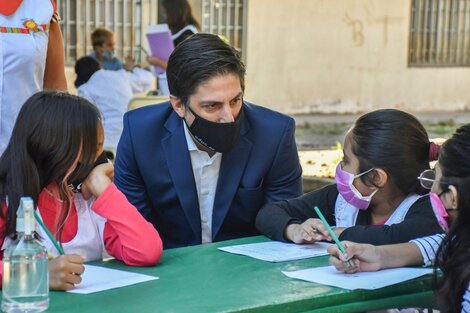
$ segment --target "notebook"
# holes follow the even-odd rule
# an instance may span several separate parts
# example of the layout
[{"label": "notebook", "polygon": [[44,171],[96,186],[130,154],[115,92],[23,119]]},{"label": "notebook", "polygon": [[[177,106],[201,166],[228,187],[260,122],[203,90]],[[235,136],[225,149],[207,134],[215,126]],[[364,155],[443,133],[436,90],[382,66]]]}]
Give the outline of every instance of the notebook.
[{"label": "notebook", "polygon": [[[174,49],[174,46],[172,38],[171,33],[167,24],[159,24],[155,25],[147,25],[147,38],[152,55],[162,59],[167,60]],[[165,69],[158,67],[154,67],[154,71],[156,75],[164,73]]]}]

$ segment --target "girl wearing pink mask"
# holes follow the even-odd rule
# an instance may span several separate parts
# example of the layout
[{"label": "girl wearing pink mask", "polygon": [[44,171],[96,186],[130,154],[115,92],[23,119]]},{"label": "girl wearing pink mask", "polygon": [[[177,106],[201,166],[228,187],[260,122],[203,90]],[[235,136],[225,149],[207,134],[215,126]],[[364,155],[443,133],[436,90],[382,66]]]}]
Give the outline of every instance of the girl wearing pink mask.
[{"label": "girl wearing pink mask", "polygon": [[[335,266],[338,270],[350,273],[361,271],[374,271],[387,268],[422,265],[430,266],[434,261],[434,268],[442,270],[442,277],[435,277],[439,288],[437,292],[440,312],[470,312],[470,169],[470,124],[466,124],[458,129],[454,135],[444,143],[439,154],[439,160],[435,167],[434,177],[429,173],[420,176],[421,184],[431,188],[431,194],[438,213],[444,208],[449,216],[450,228],[446,236],[439,234],[413,240],[411,242],[393,245],[376,246],[349,242],[344,242],[346,249],[346,255],[341,254],[337,248],[332,246],[328,250],[330,254],[330,263]],[[348,264],[343,262],[352,258],[352,263]]]},{"label": "girl wearing pink mask", "polygon": [[269,204],[262,208],[256,219],[256,226],[260,232],[275,240],[290,241],[297,243],[309,243],[321,240],[331,240],[326,228],[313,210],[313,206],[318,206],[329,223],[335,226],[334,230],[339,239],[379,245],[406,242],[412,239],[442,232],[431,205],[429,196],[422,196],[423,190],[416,178],[425,170],[429,168],[430,155],[434,150],[422,125],[414,116],[398,110],[387,109],[370,112],[360,117],[345,136],[343,147],[343,160],[338,164],[335,177],[336,183],[319,190],[314,191],[297,198]]}]

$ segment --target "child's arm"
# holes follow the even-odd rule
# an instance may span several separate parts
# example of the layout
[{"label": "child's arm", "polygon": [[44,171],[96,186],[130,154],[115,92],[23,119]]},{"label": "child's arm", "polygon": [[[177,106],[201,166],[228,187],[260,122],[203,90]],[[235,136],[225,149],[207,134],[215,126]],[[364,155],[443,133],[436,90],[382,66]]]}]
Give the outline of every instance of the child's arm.
[{"label": "child's arm", "polygon": [[157,263],[162,253],[162,242],[158,233],[151,223],[147,222],[137,210],[134,206],[130,204],[122,192],[120,192],[114,184],[110,184],[106,189],[96,200],[90,208],[99,215],[107,219],[104,230],[104,241],[106,249],[109,254],[124,262],[129,265],[140,266],[148,266]]},{"label": "child's arm", "polygon": [[85,199],[92,195],[96,197],[95,202],[90,206],[93,211],[107,220],[105,224],[103,237],[105,246],[109,254],[129,265],[142,266],[148,266],[157,263],[162,253],[162,242],[158,233],[152,224],[148,223],[144,218],[111,181],[114,176],[113,166],[110,162],[96,166],[82,185],[82,194]]},{"label": "child's arm", "polygon": [[[328,249],[328,253],[330,254],[329,263],[334,266],[339,271],[350,273],[359,272],[366,272],[375,271],[388,268],[392,268],[408,266],[417,266],[423,264],[423,257],[418,246],[413,242],[391,245],[376,246],[368,244],[359,244],[345,241],[343,244],[346,249],[346,256],[340,252],[336,245],[331,245]],[[346,262],[351,259],[353,263]]]},{"label": "child's arm", "polygon": [[402,222],[390,225],[356,225],[345,229],[340,236],[340,240],[346,240],[361,243],[366,243],[376,245],[396,244],[410,241],[410,240],[436,234],[443,232],[435,216],[428,198],[422,198],[412,205]]}]

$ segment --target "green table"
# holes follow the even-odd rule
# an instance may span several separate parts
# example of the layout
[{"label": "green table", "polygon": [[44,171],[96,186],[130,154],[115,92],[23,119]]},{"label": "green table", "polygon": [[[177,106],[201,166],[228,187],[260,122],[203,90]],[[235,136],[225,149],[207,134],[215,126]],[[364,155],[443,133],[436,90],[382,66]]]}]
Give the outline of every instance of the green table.
[{"label": "green table", "polygon": [[271,263],[216,250],[220,246],[266,241],[265,237],[259,236],[211,244],[167,250],[157,266],[148,268],[128,267],[115,260],[107,262],[93,264],[160,277],[160,279],[135,285],[87,295],[81,295],[62,292],[51,292],[49,312],[191,312],[283,312],[359,312],[367,310],[393,307],[428,306],[432,305],[433,298],[431,276],[427,276],[393,286],[375,290],[359,290],[353,291],[291,279],[282,274],[280,270],[294,270],[327,265],[327,256],[280,263]]}]

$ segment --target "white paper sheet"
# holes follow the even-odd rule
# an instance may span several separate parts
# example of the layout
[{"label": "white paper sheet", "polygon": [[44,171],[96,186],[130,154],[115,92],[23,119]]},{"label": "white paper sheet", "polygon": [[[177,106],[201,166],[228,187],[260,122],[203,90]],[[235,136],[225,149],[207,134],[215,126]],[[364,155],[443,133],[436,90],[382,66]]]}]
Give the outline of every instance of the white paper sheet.
[{"label": "white paper sheet", "polygon": [[388,269],[375,272],[364,272],[352,274],[346,274],[338,271],[332,266],[312,268],[296,271],[283,271],[282,273],[289,277],[304,280],[321,284],[328,285],[351,290],[358,289],[376,289],[406,281],[428,274],[432,274],[432,269],[428,268],[404,268]]},{"label": "white paper sheet", "polygon": [[98,292],[106,290],[135,284],[158,279],[158,277],[156,277],[140,274],[124,271],[89,265],[85,265],[85,270],[82,276],[82,282],[73,289],[68,291],[71,293],[86,294]]},{"label": "white paper sheet", "polygon": [[309,258],[318,256],[327,255],[326,248],[332,244],[330,243],[323,243],[319,242],[314,244],[300,245],[289,243],[285,243],[277,241],[266,242],[222,247],[218,249],[226,252],[248,256],[258,259],[271,262],[279,262],[295,260]]}]

